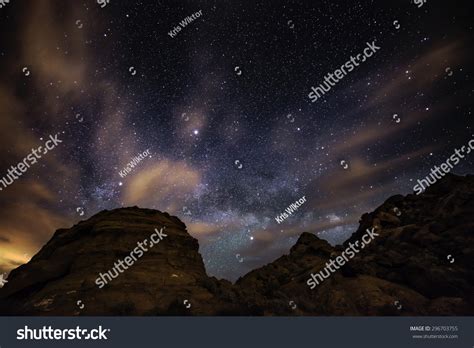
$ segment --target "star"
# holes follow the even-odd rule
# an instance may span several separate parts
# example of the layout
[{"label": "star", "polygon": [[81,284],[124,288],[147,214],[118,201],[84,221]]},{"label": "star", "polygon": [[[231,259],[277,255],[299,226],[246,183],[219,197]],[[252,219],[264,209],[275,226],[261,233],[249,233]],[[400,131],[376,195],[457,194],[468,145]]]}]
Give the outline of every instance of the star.
[{"label": "star", "polygon": [[[329,242],[341,242],[357,229],[358,218],[394,194],[408,194],[437,157],[433,153],[450,153],[462,134],[472,135],[472,111],[468,101],[473,98],[466,69],[470,41],[458,36],[459,27],[450,22],[442,26],[414,6],[408,11],[423,20],[423,30],[401,30],[386,36],[387,23],[404,16],[406,10],[380,4],[370,23],[374,37],[358,29],[347,13],[373,13],[370,2],[346,2],[347,11],[330,11],[330,1],[313,7],[310,0],[301,0],[314,10],[304,16],[300,5],[285,4],[285,14],[246,2],[233,7],[235,14],[219,24],[219,31],[211,34],[209,23],[227,13],[226,6],[203,5],[203,14],[182,27],[179,23],[194,12],[162,1],[147,2],[146,11],[135,11],[123,2],[115,2],[113,8],[91,12],[87,38],[72,37],[69,20],[59,20],[52,27],[49,18],[64,18],[64,13],[83,11],[81,2],[43,9],[49,13],[35,21],[2,22],[10,34],[21,40],[9,40],[0,53],[12,90],[21,90],[14,100],[0,97],[0,109],[15,111],[1,116],[10,127],[1,129],[0,142],[15,165],[17,156],[33,168],[21,164],[0,174],[0,209],[8,212],[5,223],[22,236],[12,250],[31,250],[26,241],[34,239],[38,250],[69,217],[71,209],[87,206],[90,217],[103,210],[132,205],[165,211],[180,218],[192,219],[188,232],[197,234],[208,274],[234,281],[248,270],[235,260],[235,250],[258,260],[261,265],[273,261],[275,250],[289,250],[302,231],[315,232],[327,227],[321,217],[333,214],[349,221],[334,221],[323,235]],[[65,130],[63,149],[42,157],[30,155],[24,144],[35,143],[35,148],[47,142],[49,135]],[[274,218],[302,196],[314,195],[314,201],[295,211],[282,228]],[[357,57],[373,39],[384,40],[397,51],[381,49],[362,63]],[[41,61],[65,63],[50,64],[32,79],[26,77],[17,62]],[[38,41],[40,47],[51,45],[51,37],[55,38],[52,50],[23,52],[15,47],[22,42]],[[58,201],[27,200],[44,186],[58,193]],[[41,224],[34,230],[34,211],[40,211],[55,225]],[[254,35],[254,25],[263,14],[267,20],[257,29],[273,35]],[[449,18],[461,18],[465,8],[449,7]],[[467,157],[461,165],[466,174],[474,172],[474,163]],[[10,18],[24,18],[20,7],[9,6]],[[296,40],[297,28],[305,28],[309,40]],[[328,45],[327,38],[339,33],[339,25],[347,33]],[[238,26],[240,49],[230,39]],[[338,163],[347,158],[354,158],[346,171]],[[164,11],[174,13],[170,21],[158,19]],[[288,14],[294,16],[294,29],[287,27]],[[26,214],[15,208],[25,204],[31,209]],[[311,91],[321,97],[313,102],[307,96]],[[130,67],[144,72],[132,78]],[[13,195],[22,184],[26,194]],[[320,52],[323,47],[332,49],[329,56]],[[272,51],[271,64],[262,59]],[[448,110],[455,110],[459,117],[450,117]],[[311,90],[326,81],[324,89]],[[28,171],[26,178],[19,176],[23,169]],[[35,99],[48,101],[33,106]],[[63,67],[76,67],[63,74]],[[33,220],[23,224],[24,215]],[[442,77],[446,83],[432,83]],[[400,114],[401,123],[391,117]],[[15,141],[11,141],[10,132],[15,132]],[[242,68],[240,77],[234,67]]]}]

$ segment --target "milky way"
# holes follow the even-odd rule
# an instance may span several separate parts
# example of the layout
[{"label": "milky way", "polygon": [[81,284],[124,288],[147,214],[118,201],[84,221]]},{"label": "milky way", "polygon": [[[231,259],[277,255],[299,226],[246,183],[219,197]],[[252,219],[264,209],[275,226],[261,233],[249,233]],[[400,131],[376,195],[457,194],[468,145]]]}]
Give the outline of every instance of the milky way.
[{"label": "milky way", "polygon": [[[198,238],[208,274],[233,279],[288,252],[303,231],[312,232],[334,244],[343,242],[357,227],[361,215],[376,208],[392,195],[412,193],[415,182],[472,138],[472,19],[468,15],[468,1],[440,4],[429,0],[420,7],[409,1],[359,1],[355,4],[342,1],[205,1],[111,1],[103,7],[93,0],[69,2],[12,1],[0,10],[0,99],[2,155],[0,165],[2,174],[28,154],[31,147],[41,144],[40,138],[63,131],[63,143],[0,194],[0,271],[6,272],[30,259],[58,228],[66,228],[102,210],[134,205],[168,212],[184,220],[190,234]],[[381,50],[342,79],[314,103],[308,96],[312,87],[323,83],[325,75],[335,70],[375,40]],[[275,220],[289,205],[305,195],[307,202],[281,223]],[[453,171],[458,174],[473,173],[473,156],[465,158]],[[151,151],[123,178],[119,174],[134,157],[147,150]],[[199,11],[203,11],[174,35],[169,34],[181,21]]]}]

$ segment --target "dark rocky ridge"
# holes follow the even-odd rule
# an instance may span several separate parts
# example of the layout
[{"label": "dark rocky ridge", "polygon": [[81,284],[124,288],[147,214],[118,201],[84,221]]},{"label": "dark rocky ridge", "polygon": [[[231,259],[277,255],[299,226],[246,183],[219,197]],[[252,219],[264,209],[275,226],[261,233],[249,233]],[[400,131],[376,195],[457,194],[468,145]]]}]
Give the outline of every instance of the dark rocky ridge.
[{"label": "dark rocky ridge", "polygon": [[[102,212],[68,229],[59,229],[45,246],[27,263],[12,271],[4,288],[0,289],[0,314],[9,315],[474,315],[474,271],[472,265],[474,258],[474,176],[463,177],[448,175],[421,195],[393,196],[373,212],[362,216],[358,230],[341,246],[334,247],[310,233],[303,233],[288,254],[240,278],[235,284],[207,276],[196,239],[189,235],[184,224],[176,217],[153,210],[134,207]],[[328,260],[340,254],[351,241],[360,240],[366,229],[376,226],[380,235],[345,265],[312,291],[306,283],[311,273],[320,271]],[[165,232],[168,236],[136,262],[132,267],[100,290],[95,283],[96,276],[110,269],[116,260],[125,258],[138,242],[150,237],[154,229],[166,226]],[[182,302],[186,299],[193,305],[187,309]],[[78,299],[86,306],[79,310]],[[451,264],[447,258],[451,254],[455,261]],[[398,208],[402,214],[397,217],[394,208]],[[402,305],[397,310],[396,301]]]}]

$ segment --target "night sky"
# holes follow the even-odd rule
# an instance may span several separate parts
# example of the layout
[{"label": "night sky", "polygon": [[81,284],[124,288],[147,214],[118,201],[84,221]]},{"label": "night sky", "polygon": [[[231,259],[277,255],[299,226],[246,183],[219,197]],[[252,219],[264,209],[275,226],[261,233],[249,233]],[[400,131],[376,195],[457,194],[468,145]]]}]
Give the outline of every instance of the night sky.
[{"label": "night sky", "polygon": [[[286,253],[304,231],[312,232],[334,244],[343,242],[357,227],[361,215],[376,208],[393,194],[410,194],[417,182],[473,137],[473,17],[468,1],[445,2],[428,0],[420,7],[409,1],[111,1],[103,8],[95,1],[12,0],[0,10],[0,178],[51,135],[59,133],[62,143],[45,155],[16,181],[0,192],[0,274],[28,261],[59,228],[66,228],[103,210],[136,205],[165,211],[184,220],[190,234],[198,239],[208,274],[231,280]],[[324,78],[374,41],[381,49],[351,72],[314,103],[308,97],[312,87],[324,82]],[[293,215],[278,225],[276,219],[289,205],[305,195],[306,201]],[[124,179],[118,174],[134,157],[148,149],[150,153]],[[474,173],[473,155],[462,160],[452,171],[457,174]],[[172,37],[168,33],[185,19],[202,9],[202,14]]]}]

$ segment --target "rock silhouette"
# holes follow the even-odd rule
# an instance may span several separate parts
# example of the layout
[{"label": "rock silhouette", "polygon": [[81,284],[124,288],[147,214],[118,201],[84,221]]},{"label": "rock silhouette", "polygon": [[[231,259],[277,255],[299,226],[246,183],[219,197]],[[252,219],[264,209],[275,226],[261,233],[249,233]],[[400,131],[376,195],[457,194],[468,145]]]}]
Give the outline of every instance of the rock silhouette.
[{"label": "rock silhouette", "polygon": [[[374,211],[363,215],[358,229],[343,245],[334,247],[310,233],[303,232],[288,254],[239,278],[235,284],[207,276],[197,240],[187,233],[186,227],[178,218],[159,211],[134,207],[103,211],[69,229],[58,229],[50,241],[27,263],[10,272],[7,283],[0,291],[0,315],[106,315],[110,316],[121,315],[165,316],[170,315],[252,315],[259,316],[298,315],[302,316],[443,315],[474,315],[474,301],[474,176],[447,175],[420,195],[392,196]],[[95,282],[98,275],[109,270],[118,259],[124,259],[136,246],[137,242],[149,237],[154,228],[165,226],[167,237],[147,252],[127,270],[100,289]],[[352,259],[312,291],[306,283],[310,276],[324,268],[327,261],[337,256],[353,241],[360,240],[366,229],[375,227],[379,235]]]}]

